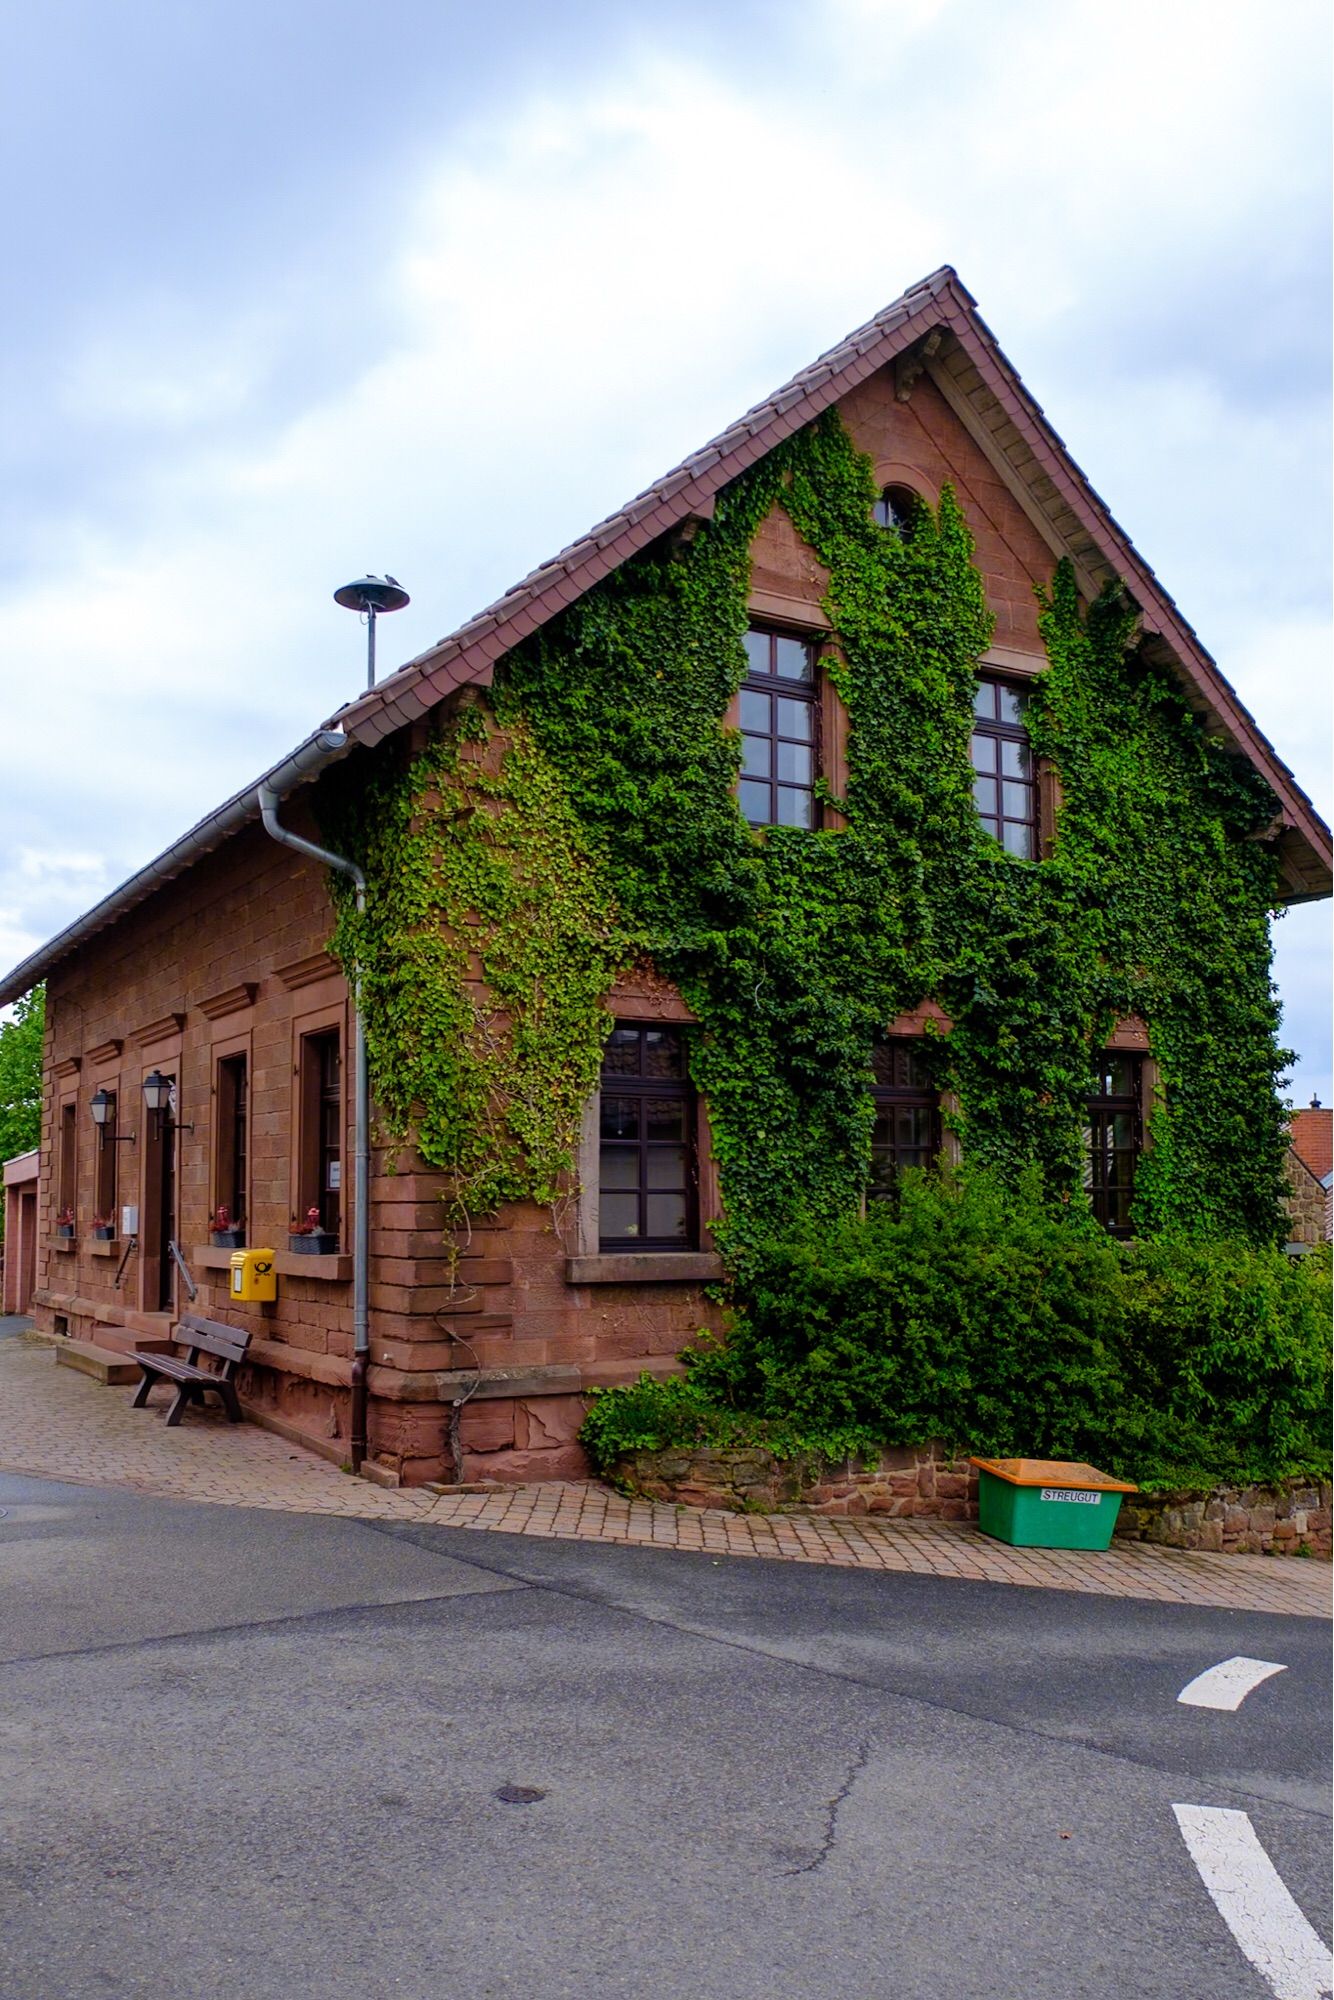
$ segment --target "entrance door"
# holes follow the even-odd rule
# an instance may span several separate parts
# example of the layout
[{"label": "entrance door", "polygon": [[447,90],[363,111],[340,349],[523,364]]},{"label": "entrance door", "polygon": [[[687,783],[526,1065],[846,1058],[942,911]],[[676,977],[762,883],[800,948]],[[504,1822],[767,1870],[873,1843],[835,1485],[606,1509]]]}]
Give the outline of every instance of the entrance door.
[{"label": "entrance door", "polygon": [[15,1310],[22,1315],[28,1311],[35,1285],[37,1232],[37,1193],[20,1193],[18,1220],[18,1290]]}]

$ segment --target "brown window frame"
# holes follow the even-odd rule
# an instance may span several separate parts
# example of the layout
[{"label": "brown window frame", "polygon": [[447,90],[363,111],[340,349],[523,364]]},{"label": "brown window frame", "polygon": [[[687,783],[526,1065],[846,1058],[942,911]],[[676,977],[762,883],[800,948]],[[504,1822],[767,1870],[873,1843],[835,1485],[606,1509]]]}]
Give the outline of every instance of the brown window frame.
[{"label": "brown window frame", "polygon": [[99,1126],[94,1166],[94,1215],[103,1217],[119,1235],[118,1209],[118,1143],[116,1135],[118,1108],[118,1092],[102,1086],[108,1103],[104,1122]]},{"label": "brown window frame", "polygon": [[[1131,1213],[1138,1162],[1144,1150],[1143,1094],[1145,1057],[1119,1049],[1108,1049],[1100,1057],[1097,1088],[1087,1099],[1088,1122],[1084,1129],[1084,1187],[1096,1220],[1114,1237],[1125,1239],[1134,1235]],[[1129,1143],[1116,1145],[1116,1119],[1129,1120]],[[1114,1088],[1115,1066],[1124,1064],[1129,1082],[1123,1090]],[[1123,1183],[1117,1173],[1117,1161],[1129,1160],[1129,1171]]]},{"label": "brown window frame", "polygon": [[[941,1094],[922,1056],[928,1045],[921,1039],[903,1036],[887,1036],[876,1043],[871,1056],[875,1079],[871,1093],[876,1112],[872,1135],[868,1200],[891,1199],[897,1174],[904,1166],[925,1167],[938,1161],[942,1148]],[[924,1145],[914,1142],[902,1146],[894,1128],[894,1114],[899,1111],[926,1112],[927,1139]],[[879,1136],[885,1123],[889,1129],[884,1140]],[[911,1159],[900,1154],[923,1155]]]},{"label": "brown window frame", "polygon": [[[1003,698],[1007,695],[1026,708],[1030,690],[1003,676],[980,674],[978,680],[969,750],[974,775],[973,790],[978,817],[985,831],[1013,858],[1038,861],[1043,850],[1039,792],[1040,774],[1026,721],[1003,715]],[[1028,772],[1006,770],[1006,748],[1022,750]],[[1012,846],[1007,835],[1008,828],[1023,828],[1024,846]],[[992,691],[991,715],[983,714],[978,705],[984,691]],[[988,809],[982,788],[989,784],[996,786],[994,809]],[[1012,794],[1022,789],[1024,812],[1011,812]],[[981,744],[996,746],[994,750],[980,751]]]},{"label": "brown window frame", "polygon": [[224,1205],[228,1211],[230,1228],[244,1232],[248,1227],[249,1129],[249,1062],[246,1050],[236,1050],[218,1057],[215,1062],[214,1121],[214,1214]]},{"label": "brown window frame", "polygon": [[[598,1210],[599,1248],[602,1254],[693,1251],[699,1248],[699,1178],[697,1132],[698,1100],[689,1076],[686,1036],[679,1024],[651,1021],[617,1021],[604,1051],[598,1111]],[[683,1197],[684,1232],[677,1236],[649,1234],[649,1202],[654,1195],[679,1194]],[[683,1182],[655,1186],[650,1171],[651,1155],[678,1148],[683,1152]],[[648,1058],[649,1037],[667,1037],[679,1049],[679,1075],[653,1074]],[[631,1234],[607,1231],[608,1197],[636,1196],[636,1230]],[[604,1179],[611,1151],[638,1155],[634,1184],[610,1184]],[[660,1139],[651,1137],[651,1106],[672,1103],[680,1106],[677,1134]],[[607,1070],[614,1050],[625,1049],[630,1036],[638,1037],[637,1060],[634,1070]],[[630,1121],[624,1110],[612,1111],[613,1104],[625,1105],[635,1103],[634,1133],[625,1129]]]},{"label": "brown window frame", "polygon": [[[749,668],[741,686],[738,712],[742,746],[742,765],[737,796],[742,815],[753,829],[780,826],[814,831],[820,824],[820,808],[815,789],[822,774],[822,711],[819,649],[821,642],[805,632],[752,617],[745,636]],[[810,782],[779,774],[782,749],[808,749],[810,758]],[[809,713],[809,729],[806,735],[793,734],[779,726],[786,720],[779,708],[780,700],[798,704]],[[775,817],[781,793],[796,794],[808,800],[808,819],[782,820]],[[801,677],[779,671],[782,647],[799,646],[805,658],[805,672]],[[747,770],[748,744],[765,744],[765,770]],[[752,817],[750,793],[763,789],[767,794],[766,818]],[[767,642],[767,667],[754,666],[753,638]],[[756,697],[768,703],[767,725],[757,719]]]},{"label": "brown window frame", "polygon": [[[344,1146],[343,1075],[343,1032],[336,1024],[301,1034],[298,1070],[300,1093],[297,1192],[297,1227],[303,1228],[310,1208],[318,1209],[320,1232],[341,1239]],[[328,1168],[336,1160],[338,1164],[338,1186],[332,1189],[328,1184]],[[331,1057],[337,1062],[337,1072],[331,1086]]]},{"label": "brown window frame", "polygon": [[77,1229],[78,1189],[78,1105],[76,1097],[67,1097],[59,1104],[59,1133],[57,1217],[67,1212],[74,1218]]}]

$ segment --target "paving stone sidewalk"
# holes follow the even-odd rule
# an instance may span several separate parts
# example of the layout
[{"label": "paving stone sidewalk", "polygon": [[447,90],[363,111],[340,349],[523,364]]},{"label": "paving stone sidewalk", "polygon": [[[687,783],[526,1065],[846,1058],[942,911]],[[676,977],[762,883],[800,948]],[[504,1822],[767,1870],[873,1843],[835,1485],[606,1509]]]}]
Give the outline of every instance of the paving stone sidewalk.
[{"label": "paving stone sidewalk", "polygon": [[463,1529],[696,1551],[716,1557],[754,1557],[1010,1583],[1184,1604],[1329,1617],[1331,1568],[1317,1561],[1189,1553],[1126,1544],[1102,1554],[1012,1549],[958,1524],[785,1515],[737,1515],[627,1499],[594,1482],[527,1486],[490,1493],[440,1495],[375,1487],[253,1424],[227,1425],[220,1412],[190,1413],[179,1428],[167,1430],[159,1407],[134,1412],[129,1388],[106,1388],[70,1368],[57,1367],[52,1349],[18,1337],[0,1340],[0,1471],[134,1490],[199,1502],[416,1522]]}]

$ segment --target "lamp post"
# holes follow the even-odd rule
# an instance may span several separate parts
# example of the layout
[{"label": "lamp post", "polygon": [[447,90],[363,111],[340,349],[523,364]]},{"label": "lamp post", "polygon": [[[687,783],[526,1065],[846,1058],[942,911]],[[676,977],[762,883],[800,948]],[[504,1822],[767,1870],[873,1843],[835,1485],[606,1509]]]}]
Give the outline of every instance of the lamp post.
[{"label": "lamp post", "polygon": [[353,609],[366,615],[368,623],[367,689],[373,689],[376,679],[376,619],[379,614],[404,608],[410,601],[409,594],[387,573],[383,578],[369,575],[335,590],[334,601],[345,608]]}]

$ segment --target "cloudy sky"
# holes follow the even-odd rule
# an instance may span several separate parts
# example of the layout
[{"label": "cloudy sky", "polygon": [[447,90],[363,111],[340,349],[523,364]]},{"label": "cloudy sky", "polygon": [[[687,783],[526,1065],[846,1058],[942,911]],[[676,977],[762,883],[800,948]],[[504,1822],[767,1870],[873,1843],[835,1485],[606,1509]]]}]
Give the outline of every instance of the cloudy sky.
[{"label": "cloudy sky", "polygon": [[[0,968],[13,963],[293,744],[359,687],[364,634],[330,592],[365,569],[394,571],[414,597],[380,635],[385,669],[441,636],[930,269],[953,262],[1050,419],[1325,814],[1329,814],[1329,15],[1325,0],[1117,0],[532,0],[187,0],[45,0],[11,15],[1,91],[9,301],[0,323]],[[1277,955],[1297,1101],[1331,1097],[1327,905],[1282,920]]]}]

